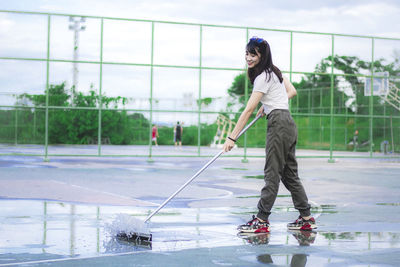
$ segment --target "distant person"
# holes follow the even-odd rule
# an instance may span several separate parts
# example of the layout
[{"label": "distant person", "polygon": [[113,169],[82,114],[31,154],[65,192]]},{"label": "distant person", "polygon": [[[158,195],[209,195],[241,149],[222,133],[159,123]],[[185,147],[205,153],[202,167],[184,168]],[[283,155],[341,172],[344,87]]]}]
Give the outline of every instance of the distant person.
[{"label": "distant person", "polygon": [[182,146],[182,142],[181,140],[182,138],[183,128],[178,120],[177,123],[175,127],[174,126],[175,139],[174,137],[175,141],[175,145],[176,147],[179,143],[180,148]]},{"label": "distant person", "polygon": [[358,134],[359,134],[358,130],[355,130],[355,132],[353,138],[353,144],[354,150],[355,152],[358,146]]},{"label": "distant person", "polygon": [[159,138],[158,130],[156,125],[153,125],[152,132],[152,142],[155,142],[155,145],[158,146],[157,139],[158,136]]}]

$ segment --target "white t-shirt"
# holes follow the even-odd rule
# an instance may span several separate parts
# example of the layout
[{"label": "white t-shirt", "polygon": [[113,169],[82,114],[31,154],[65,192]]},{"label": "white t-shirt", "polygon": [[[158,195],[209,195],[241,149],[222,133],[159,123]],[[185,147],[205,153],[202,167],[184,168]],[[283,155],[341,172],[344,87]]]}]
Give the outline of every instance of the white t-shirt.
[{"label": "white t-shirt", "polygon": [[[264,112],[268,115],[272,110],[277,109],[289,109],[287,92],[283,82],[281,83],[275,73],[271,72],[268,76],[264,70],[262,73],[257,76],[254,82],[253,92],[261,92],[264,94],[261,99],[261,103],[263,104],[264,108]],[[270,80],[268,80],[270,76]]]}]

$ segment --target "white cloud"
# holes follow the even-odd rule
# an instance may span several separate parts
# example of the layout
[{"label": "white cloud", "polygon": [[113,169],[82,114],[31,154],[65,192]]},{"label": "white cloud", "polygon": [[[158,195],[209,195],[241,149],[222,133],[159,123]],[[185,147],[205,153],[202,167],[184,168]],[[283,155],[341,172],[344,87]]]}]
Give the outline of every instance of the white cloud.
[{"label": "white cloud", "polygon": [[362,5],[352,6],[347,6],[342,7],[343,14],[361,18],[369,18],[369,19],[383,16],[387,16],[394,15],[399,13],[399,8],[393,5],[388,4],[380,2],[381,3],[367,3]]},{"label": "white cloud", "polygon": [[8,19],[7,18],[5,14],[0,14],[0,33],[3,34],[9,32],[11,28],[13,25],[13,21]]},{"label": "white cloud", "polygon": [[389,32],[396,34],[391,37],[400,37],[400,33],[397,30],[400,26],[398,19],[400,13],[400,9],[398,5],[382,3],[378,3],[351,5],[350,4],[326,7],[314,8],[305,8],[293,10],[289,8],[287,9],[269,9],[265,8],[267,15],[256,17],[251,21],[256,25],[264,24],[264,27],[277,28],[292,30],[309,31],[336,33],[354,34],[359,35],[370,35],[383,36],[383,34]]}]

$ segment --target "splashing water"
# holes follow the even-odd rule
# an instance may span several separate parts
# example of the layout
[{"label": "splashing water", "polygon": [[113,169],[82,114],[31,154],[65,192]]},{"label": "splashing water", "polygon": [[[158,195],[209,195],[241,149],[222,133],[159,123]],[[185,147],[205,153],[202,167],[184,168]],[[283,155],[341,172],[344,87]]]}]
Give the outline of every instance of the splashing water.
[{"label": "splashing water", "polygon": [[147,223],[146,223],[127,214],[118,214],[115,219],[111,224],[105,224],[105,228],[108,233],[112,236],[117,236],[123,234],[124,234],[129,238],[133,237],[134,236],[139,236],[143,234],[148,235],[150,235],[150,231]]}]

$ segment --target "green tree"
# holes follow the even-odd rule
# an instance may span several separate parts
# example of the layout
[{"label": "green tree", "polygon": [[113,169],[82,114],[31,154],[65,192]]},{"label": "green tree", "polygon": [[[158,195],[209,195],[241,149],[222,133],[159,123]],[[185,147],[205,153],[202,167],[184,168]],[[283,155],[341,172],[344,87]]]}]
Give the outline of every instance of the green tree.
[{"label": "green tree", "polygon": [[247,79],[248,93],[250,94],[252,90],[253,86],[250,82],[247,77],[247,74],[244,72],[235,77],[230,88],[228,90],[228,94],[233,97],[237,98],[239,102],[240,103],[244,105],[245,103],[245,95],[246,81]]},{"label": "green tree", "polygon": [[[133,144],[137,142],[142,143],[144,137],[147,141],[149,136],[143,134],[144,130],[148,132],[149,122],[142,114],[137,114],[129,115],[127,111],[123,110],[117,110],[118,106],[127,103],[127,98],[121,97],[108,97],[105,95],[100,96],[92,86],[87,94],[81,92],[75,93],[71,103],[71,97],[64,83],[57,85],[50,85],[48,92],[49,106],[49,144],[86,144],[98,141],[99,113],[98,107],[102,104],[107,110],[102,110],[102,138],[108,138],[112,144]],[[46,94],[41,94],[37,95],[23,94],[18,96],[18,103],[25,103],[31,102],[35,107],[46,106]],[[44,136],[45,126],[45,112],[40,112],[36,119],[38,127],[35,128],[33,135]],[[36,109],[32,111],[26,109],[24,113],[19,112],[19,120],[19,125],[29,124],[32,120],[33,113]],[[13,131],[12,127],[9,127],[8,131]]]}]

